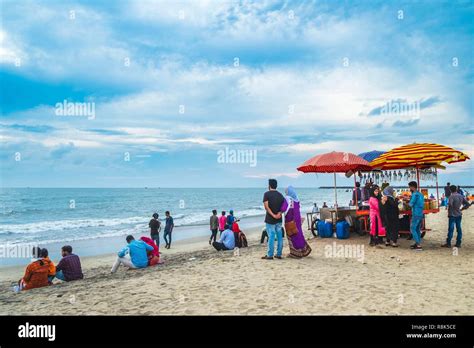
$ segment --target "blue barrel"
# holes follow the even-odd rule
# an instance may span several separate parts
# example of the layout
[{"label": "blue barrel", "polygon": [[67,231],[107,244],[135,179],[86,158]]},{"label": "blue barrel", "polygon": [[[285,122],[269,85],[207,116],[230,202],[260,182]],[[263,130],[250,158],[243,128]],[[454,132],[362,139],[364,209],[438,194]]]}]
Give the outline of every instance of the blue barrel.
[{"label": "blue barrel", "polygon": [[333,225],[334,224],[323,221],[321,225],[321,229],[317,231],[320,231],[320,237],[323,238],[331,238],[333,235]]},{"label": "blue barrel", "polygon": [[341,221],[336,224],[336,235],[338,239],[345,239],[349,238],[349,224],[346,222],[348,221]]}]

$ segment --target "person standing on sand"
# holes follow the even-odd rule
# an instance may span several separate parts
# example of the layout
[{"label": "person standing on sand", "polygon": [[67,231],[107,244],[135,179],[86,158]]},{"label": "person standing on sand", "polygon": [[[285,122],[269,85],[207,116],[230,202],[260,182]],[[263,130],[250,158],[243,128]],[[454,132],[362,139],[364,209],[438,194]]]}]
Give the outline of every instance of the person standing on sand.
[{"label": "person standing on sand", "polygon": [[154,213],[149,223],[150,231],[150,235],[151,239],[155,242],[157,247],[159,248],[159,233],[161,229],[161,223],[158,218],[159,218],[159,214],[155,213]]},{"label": "person standing on sand", "polygon": [[383,238],[386,233],[381,216],[380,201],[380,190],[378,186],[374,185],[370,191],[369,206],[370,210],[369,214],[370,218],[370,228],[371,226],[370,235],[370,246],[375,246],[382,243]]},{"label": "person standing on sand", "polygon": [[268,237],[268,247],[267,254],[261,259],[272,260],[274,255],[274,246],[275,234],[277,238],[277,253],[276,258],[281,260],[282,256],[283,245],[282,224],[282,214],[280,210],[285,199],[281,193],[277,191],[277,179],[269,179],[268,191],[263,195],[263,202],[266,213],[265,220]]},{"label": "person standing on sand", "polygon": [[415,242],[416,243],[409,247],[414,250],[419,251],[423,250],[421,246],[421,227],[423,219],[424,199],[423,195],[418,191],[418,186],[417,182],[413,181],[409,183],[409,188],[412,193],[409,205],[412,209],[412,215],[410,227],[410,231]]},{"label": "person standing on sand", "polygon": [[216,241],[218,228],[219,226],[219,220],[217,216],[217,211],[215,210],[213,210],[210,219],[210,224],[211,236],[209,240],[209,245],[211,245],[212,241]]},{"label": "person standing on sand", "polygon": [[226,220],[226,224],[230,226],[232,226],[232,225],[235,221],[235,219],[233,210],[230,210]]},{"label": "person standing on sand", "polygon": [[449,199],[449,197],[451,194],[450,186],[451,186],[449,181],[446,186],[444,188],[444,194],[446,201],[446,210],[448,209],[448,205],[447,203]]},{"label": "person standing on sand", "polygon": [[220,237],[225,229],[226,221],[226,212],[222,210],[221,215],[219,218],[219,227]]},{"label": "person standing on sand", "polygon": [[289,256],[295,258],[300,258],[308,256],[312,250],[305,239],[304,234],[302,228],[302,223],[300,209],[300,203],[297,195],[295,190],[292,186],[288,186],[285,191],[286,193],[286,198],[281,207],[281,212],[286,212],[285,217],[285,227],[286,227],[293,222],[297,230],[297,233],[291,236],[288,236],[288,230],[286,231],[290,252]]},{"label": "person standing on sand", "polygon": [[455,247],[460,248],[462,240],[462,230],[461,226],[462,216],[462,210],[469,208],[469,203],[465,197],[458,193],[455,185],[450,186],[451,194],[448,201],[448,233],[446,243],[441,246],[451,248],[451,240],[453,236],[454,232],[454,226],[456,226],[457,235]]},{"label": "person standing on sand", "polygon": [[385,208],[385,216],[387,237],[386,240],[386,246],[398,247],[397,243],[399,231],[399,214],[398,201],[395,197],[394,189],[390,185],[383,191],[384,195],[381,202]]},{"label": "person standing on sand", "polygon": [[[169,211],[166,211],[165,213],[166,219],[164,233],[164,239],[166,243],[165,248],[170,249],[172,238],[172,231],[174,227],[174,222],[172,217],[171,216]],[[168,239],[167,237],[169,237],[169,241]]]}]

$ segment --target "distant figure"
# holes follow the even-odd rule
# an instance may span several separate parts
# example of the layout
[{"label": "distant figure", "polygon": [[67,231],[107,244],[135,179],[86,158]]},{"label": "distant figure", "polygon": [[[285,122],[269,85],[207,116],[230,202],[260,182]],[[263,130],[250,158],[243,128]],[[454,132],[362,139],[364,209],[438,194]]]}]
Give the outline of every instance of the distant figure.
[{"label": "distant figure", "polygon": [[215,210],[213,210],[210,219],[210,224],[211,236],[209,240],[209,242],[210,246],[212,242],[215,241],[216,241],[218,228],[219,228],[219,219],[217,216],[217,211]]},{"label": "distant figure", "polygon": [[[170,249],[171,244],[172,240],[172,233],[174,226],[174,222],[172,217],[171,216],[169,211],[167,211],[165,212],[166,220],[165,225],[164,236],[165,244],[166,242],[165,248]],[[167,238],[168,236],[169,238],[169,239]]]},{"label": "distant figure", "polygon": [[42,258],[48,262],[49,262],[49,266],[48,279],[49,284],[52,284],[52,280],[53,280],[56,274],[56,267],[52,261],[50,260],[48,251],[46,248],[42,248],[41,251],[41,258]]},{"label": "distant figure", "polygon": [[[111,273],[115,273],[120,265],[121,263],[126,267],[134,269],[139,268],[145,268],[148,264],[148,260],[147,251],[151,251],[155,249],[143,241],[142,240],[136,241],[132,235],[128,235],[126,238],[128,245],[120,251],[118,252],[118,256],[111,270]],[[124,257],[128,254],[131,257],[129,258]]]},{"label": "distant figure", "polygon": [[410,231],[415,242],[416,243],[409,247],[414,250],[419,251],[423,250],[421,246],[421,226],[423,218],[424,198],[422,194],[418,191],[418,187],[417,182],[413,181],[409,183],[409,188],[412,193],[411,198],[409,204],[412,209],[412,214],[410,227]]},{"label": "distant figure", "polygon": [[446,186],[444,188],[444,193],[447,199],[448,198],[449,200],[449,196],[451,195],[450,185],[451,186],[450,182],[448,182]]},{"label": "distant figure", "polygon": [[230,226],[234,223],[235,219],[233,210],[230,210],[226,220],[226,224]]},{"label": "distant figure", "polygon": [[160,244],[159,237],[159,233],[161,229],[161,223],[159,220],[159,214],[155,213],[154,213],[149,223],[150,231],[150,235],[151,239],[155,242],[156,245],[159,249],[159,242]]},{"label": "distant figure", "polygon": [[277,253],[276,258],[281,260],[282,256],[283,244],[282,221],[282,216],[280,209],[285,199],[281,193],[277,191],[277,179],[269,179],[268,190],[263,197],[263,202],[266,213],[265,220],[266,226],[266,230],[268,234],[268,243],[267,254],[261,259],[272,260],[274,255],[274,246],[275,234],[277,238]]},{"label": "distant figure", "polygon": [[34,260],[28,265],[25,271],[23,278],[19,280],[18,285],[14,286],[14,291],[17,292],[23,290],[27,290],[47,286],[49,285],[48,279],[49,269],[49,262],[41,257],[41,248],[37,247],[33,247],[32,251],[32,255]]},{"label": "distant figure", "polygon": [[356,182],[356,186],[353,190],[351,205],[357,206],[355,205],[360,205],[362,201],[362,196],[360,186],[360,182]]},{"label": "distant figure", "polygon": [[64,245],[61,249],[62,258],[56,267],[56,278],[57,278],[63,281],[71,281],[76,280],[83,279],[83,275],[82,270],[80,259],[78,255],[72,253],[72,247],[68,245]]},{"label": "distant figure", "polygon": [[431,199],[435,199],[435,197],[433,193],[432,193],[429,198]]},{"label": "distant figure", "polygon": [[288,186],[285,191],[286,193],[286,198],[281,207],[281,212],[286,212],[285,217],[285,229],[294,227],[296,230],[294,234],[290,236],[289,234],[289,230],[286,231],[290,253],[290,257],[296,258],[300,258],[308,256],[312,250],[305,239],[302,227],[300,208],[300,202],[293,186]]},{"label": "distant figure", "polygon": [[222,210],[221,215],[219,218],[219,228],[220,236],[225,229],[226,221],[226,212]]},{"label": "distant figure", "polygon": [[315,213],[319,213],[319,208],[317,204],[318,203],[314,203],[314,205],[312,209],[312,213],[315,214]]},{"label": "distant figure", "polygon": [[441,246],[444,247],[451,247],[451,242],[454,232],[454,226],[456,226],[456,230],[457,234],[455,247],[460,248],[462,240],[462,230],[461,226],[462,218],[462,210],[469,208],[469,203],[466,198],[461,195],[457,190],[456,185],[450,186],[451,194],[448,201],[448,233],[446,243]]},{"label": "distant figure", "polygon": [[328,207],[326,203],[327,202],[323,202],[323,204],[322,208],[328,208]]},{"label": "distant figure", "polygon": [[445,206],[447,210],[447,206],[448,200],[443,192],[441,199],[440,200],[440,205],[441,207]]},{"label": "distant figure", "polygon": [[386,246],[398,247],[397,242],[400,228],[399,223],[399,213],[398,200],[395,196],[395,191],[391,186],[387,186],[383,192],[384,196],[381,201],[385,208],[385,224],[387,237],[386,240]]},{"label": "distant figure", "polygon": [[381,211],[380,207],[381,203],[380,198],[380,190],[378,186],[374,185],[370,191],[369,205],[370,211],[370,228],[371,226],[370,235],[370,241],[369,245],[374,246],[382,243],[386,233],[381,216]]},{"label": "distant figure", "polygon": [[230,226],[226,225],[225,224],[225,229],[222,233],[220,237],[219,241],[214,241],[212,245],[217,251],[226,250],[233,250],[235,246],[235,238],[234,233],[231,229],[230,231]]},{"label": "distant figure", "polygon": [[362,202],[365,202],[369,200],[370,196],[370,183],[367,182],[361,190],[361,198]]}]

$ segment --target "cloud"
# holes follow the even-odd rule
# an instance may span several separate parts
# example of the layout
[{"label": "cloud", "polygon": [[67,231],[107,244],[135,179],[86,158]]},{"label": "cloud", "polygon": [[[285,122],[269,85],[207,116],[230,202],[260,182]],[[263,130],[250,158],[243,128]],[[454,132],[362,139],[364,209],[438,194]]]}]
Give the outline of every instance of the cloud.
[{"label": "cloud", "polygon": [[74,144],[71,142],[67,143],[69,144],[61,144],[53,150],[52,150],[50,154],[53,159],[61,159],[66,155],[72,152],[75,148]]},{"label": "cloud", "polygon": [[420,121],[420,119],[411,119],[413,120],[404,121],[398,120],[393,123],[393,127],[410,127],[415,125],[419,123]]}]

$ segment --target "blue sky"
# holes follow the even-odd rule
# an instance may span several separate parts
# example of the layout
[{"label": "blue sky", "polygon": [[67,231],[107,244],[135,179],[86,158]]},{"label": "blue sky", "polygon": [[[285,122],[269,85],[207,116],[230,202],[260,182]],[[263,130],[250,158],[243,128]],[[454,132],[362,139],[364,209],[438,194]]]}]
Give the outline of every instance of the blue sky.
[{"label": "blue sky", "polygon": [[[265,186],[268,177],[276,177],[283,185],[312,186],[331,184],[330,175],[299,175],[295,168],[313,155],[334,150],[357,153],[373,150],[385,150],[412,142],[437,142],[473,154],[473,101],[474,3],[470,1],[211,1],[18,1],[1,1],[0,64],[1,94],[0,153],[2,186],[57,187],[246,187]],[[474,185],[472,160],[450,166],[441,175],[441,180]],[[72,103],[94,103],[95,117],[57,116],[55,106],[65,100]],[[257,154],[256,165],[218,162],[218,151],[246,150]],[[390,102],[420,105],[415,113],[382,113],[382,108]],[[340,183],[351,183],[341,177]]]}]

